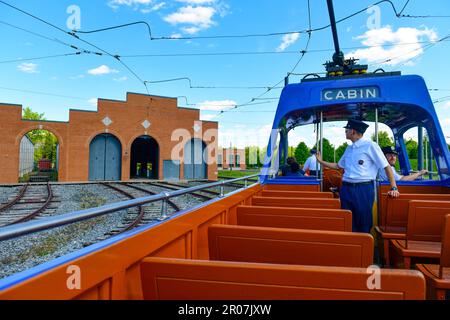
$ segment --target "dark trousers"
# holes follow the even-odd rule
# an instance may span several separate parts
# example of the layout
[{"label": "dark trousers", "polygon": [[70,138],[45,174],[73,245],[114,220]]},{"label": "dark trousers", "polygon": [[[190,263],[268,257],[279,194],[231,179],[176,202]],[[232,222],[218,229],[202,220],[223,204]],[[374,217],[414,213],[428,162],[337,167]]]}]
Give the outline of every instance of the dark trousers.
[{"label": "dark trousers", "polygon": [[341,208],[349,210],[352,212],[352,222],[353,232],[361,232],[370,233],[373,224],[372,211],[374,200],[374,185],[373,184],[353,185],[343,185],[340,191]]}]

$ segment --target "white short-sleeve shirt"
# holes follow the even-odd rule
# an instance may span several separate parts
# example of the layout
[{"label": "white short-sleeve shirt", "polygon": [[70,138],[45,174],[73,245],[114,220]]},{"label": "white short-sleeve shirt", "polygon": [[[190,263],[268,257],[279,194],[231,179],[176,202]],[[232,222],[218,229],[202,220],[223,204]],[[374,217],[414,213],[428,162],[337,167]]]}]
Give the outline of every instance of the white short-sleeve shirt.
[{"label": "white short-sleeve shirt", "polygon": [[[384,169],[380,169],[379,172],[379,179],[382,181],[389,181],[389,180],[386,174]],[[394,166],[391,166],[393,173],[395,181],[397,181],[401,180],[402,176],[397,173]]]},{"label": "white short-sleeve shirt", "polygon": [[338,163],[339,167],[345,169],[345,172],[343,176],[343,181],[355,183],[375,180],[379,170],[389,166],[388,162],[380,148],[376,143],[370,140],[362,138],[351,145],[347,147],[344,154]]},{"label": "white short-sleeve shirt", "polygon": [[303,168],[304,172],[305,171],[309,170],[316,171],[316,165],[319,171],[321,169],[320,164],[317,163],[317,160],[315,155],[311,156],[306,160],[306,161]]}]

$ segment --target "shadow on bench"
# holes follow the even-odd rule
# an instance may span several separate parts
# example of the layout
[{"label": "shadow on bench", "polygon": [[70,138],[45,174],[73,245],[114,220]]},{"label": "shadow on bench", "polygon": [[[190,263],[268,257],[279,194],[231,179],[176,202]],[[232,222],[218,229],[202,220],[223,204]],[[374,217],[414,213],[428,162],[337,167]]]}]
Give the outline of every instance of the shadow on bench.
[{"label": "shadow on bench", "polygon": [[361,267],[366,268],[373,264],[374,240],[370,234],[345,232],[309,230],[238,226],[232,226],[214,225],[209,227],[208,233],[209,245],[209,254],[210,260],[288,264],[351,267]]},{"label": "shadow on bench", "polygon": [[140,266],[144,299],[153,300],[285,300],[303,299],[316,300],[337,299],[341,300],[350,299],[355,300],[386,299],[425,299],[425,281],[423,276],[420,272],[412,270],[379,270],[379,290],[371,281],[372,274],[365,268],[324,267],[312,266],[282,265],[228,262],[222,261],[207,261],[161,258],[144,258]]}]

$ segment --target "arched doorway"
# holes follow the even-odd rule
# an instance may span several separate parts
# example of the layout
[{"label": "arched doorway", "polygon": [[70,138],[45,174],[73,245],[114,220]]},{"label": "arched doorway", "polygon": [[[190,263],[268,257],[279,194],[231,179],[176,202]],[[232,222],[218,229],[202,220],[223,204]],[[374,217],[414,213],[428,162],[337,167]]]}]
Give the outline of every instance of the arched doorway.
[{"label": "arched doorway", "polygon": [[19,182],[29,182],[58,181],[59,143],[57,137],[51,132],[47,130],[37,129],[30,131],[23,136],[20,142],[19,153]]},{"label": "arched doorway", "polygon": [[139,136],[133,143],[131,149],[131,160],[130,177],[140,179],[138,178],[151,179],[158,179],[159,175],[159,146],[156,140],[149,136]]},{"label": "arched doorway", "polygon": [[202,140],[198,139],[193,139],[186,143],[184,150],[184,178],[188,180],[197,179],[207,179],[207,165],[204,157],[206,146]]},{"label": "arched doorway", "polygon": [[121,169],[122,147],[120,141],[114,136],[110,134],[99,134],[90,142],[89,167],[89,181],[116,181],[121,180]]}]

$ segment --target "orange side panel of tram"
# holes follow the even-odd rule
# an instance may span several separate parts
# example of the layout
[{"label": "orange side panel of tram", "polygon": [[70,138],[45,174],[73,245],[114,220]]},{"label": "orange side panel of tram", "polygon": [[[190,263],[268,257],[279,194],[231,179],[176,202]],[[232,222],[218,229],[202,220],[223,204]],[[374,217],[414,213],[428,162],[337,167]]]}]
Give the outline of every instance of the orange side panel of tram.
[{"label": "orange side panel of tram", "polygon": [[252,205],[259,206],[282,207],[312,208],[319,208],[340,209],[340,199],[312,198],[292,198],[270,197],[256,197],[258,196],[252,198]]},{"label": "orange side panel of tram", "polygon": [[333,193],[329,192],[321,192],[299,191],[281,191],[267,190],[263,190],[262,192],[262,196],[265,197],[282,197],[303,198],[334,198]]},{"label": "orange side panel of tram", "polygon": [[159,300],[253,300],[257,299],[274,300],[314,299],[319,300],[333,299],[337,300],[348,299],[354,300],[371,299],[408,299],[419,300],[425,298],[425,279],[420,272],[412,270],[379,270],[381,289],[368,289],[368,274],[366,268],[286,265],[254,263],[240,263],[224,261],[207,261],[154,258],[145,258],[141,265],[141,270],[144,299]]},{"label": "orange side panel of tram", "polygon": [[302,265],[354,267],[366,268],[373,264],[374,242],[373,238],[370,234],[360,233],[294,229],[240,226],[215,225],[209,227],[209,246],[210,260],[268,263]]},{"label": "orange side panel of tram", "polygon": [[255,206],[239,206],[237,209],[237,224],[241,225],[267,227],[291,228],[317,230],[340,231],[352,232],[352,214],[350,210],[334,209],[298,208],[267,207]]},{"label": "orange side panel of tram", "polygon": [[[142,299],[141,278],[139,268],[140,261],[146,257],[152,256],[195,259],[208,259],[208,227],[213,224],[236,224],[236,210],[238,206],[250,204],[250,198],[262,189],[262,185],[256,185],[229,197],[224,198],[214,203],[172,219],[150,229],[136,234],[102,249],[52,269],[12,287],[0,292],[0,299]],[[80,271],[81,289],[69,289],[67,284],[72,280],[69,266],[75,266]]]}]

